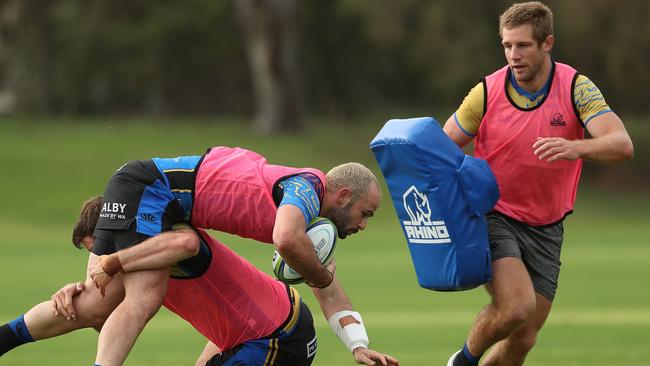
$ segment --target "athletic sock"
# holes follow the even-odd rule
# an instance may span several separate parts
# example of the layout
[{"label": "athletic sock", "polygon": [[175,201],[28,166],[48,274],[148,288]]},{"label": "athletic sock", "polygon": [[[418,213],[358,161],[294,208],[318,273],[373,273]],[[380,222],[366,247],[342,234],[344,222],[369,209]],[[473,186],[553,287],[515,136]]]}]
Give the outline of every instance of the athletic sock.
[{"label": "athletic sock", "polygon": [[458,353],[453,362],[453,366],[478,366],[478,363],[482,355],[476,356],[472,355],[468,348],[466,342],[461,350],[463,351]]},{"label": "athletic sock", "polygon": [[0,356],[14,348],[26,343],[34,341],[24,321],[24,315],[22,315],[6,324],[0,326]]}]

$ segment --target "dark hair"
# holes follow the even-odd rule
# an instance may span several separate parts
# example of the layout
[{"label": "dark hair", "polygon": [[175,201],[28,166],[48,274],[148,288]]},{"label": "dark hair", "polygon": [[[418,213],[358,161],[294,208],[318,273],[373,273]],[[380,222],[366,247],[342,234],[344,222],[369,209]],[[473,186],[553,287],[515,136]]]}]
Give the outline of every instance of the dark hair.
[{"label": "dark hair", "polygon": [[92,237],[96,225],[98,220],[102,205],[103,200],[103,196],[95,196],[97,197],[92,197],[84,202],[81,207],[79,218],[73,230],[72,237],[72,242],[77,248],[81,249],[83,240],[86,237]]}]

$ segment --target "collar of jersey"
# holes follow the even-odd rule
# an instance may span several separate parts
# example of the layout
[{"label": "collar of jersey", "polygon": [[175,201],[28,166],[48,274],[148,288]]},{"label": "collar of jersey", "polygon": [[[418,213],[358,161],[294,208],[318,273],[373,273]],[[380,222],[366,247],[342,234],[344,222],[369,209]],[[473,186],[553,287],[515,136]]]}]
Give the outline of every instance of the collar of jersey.
[{"label": "collar of jersey", "polygon": [[546,82],[542,88],[535,93],[531,93],[527,91],[518,85],[513,72],[510,72],[510,83],[517,93],[522,96],[528,99],[532,102],[536,101],[539,98],[547,93],[552,74],[552,72],[550,73]]}]

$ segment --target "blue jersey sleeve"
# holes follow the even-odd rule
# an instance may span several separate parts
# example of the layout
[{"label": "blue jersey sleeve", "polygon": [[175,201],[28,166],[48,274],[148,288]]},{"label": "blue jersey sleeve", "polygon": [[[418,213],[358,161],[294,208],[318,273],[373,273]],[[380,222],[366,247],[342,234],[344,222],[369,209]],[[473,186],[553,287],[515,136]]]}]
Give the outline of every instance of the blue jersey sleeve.
[{"label": "blue jersey sleeve", "polygon": [[317,216],[320,210],[320,203],[316,189],[311,181],[302,176],[298,175],[284,179],[280,183],[283,190],[283,196],[279,206],[289,204],[298,207],[305,217],[306,225],[315,217]]}]

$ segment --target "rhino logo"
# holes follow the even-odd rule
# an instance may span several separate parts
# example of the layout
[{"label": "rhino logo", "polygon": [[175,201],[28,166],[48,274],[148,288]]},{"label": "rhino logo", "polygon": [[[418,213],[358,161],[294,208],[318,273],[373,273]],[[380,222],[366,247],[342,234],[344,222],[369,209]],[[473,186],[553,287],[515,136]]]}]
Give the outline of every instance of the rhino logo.
[{"label": "rhino logo", "polygon": [[410,225],[420,225],[424,224],[431,225],[431,210],[427,196],[418,191],[418,190],[415,186],[411,186],[403,195],[403,199],[404,207],[411,220]]},{"label": "rhino logo", "polygon": [[442,219],[432,221],[431,218],[432,213],[428,198],[425,194],[419,192],[415,186],[410,186],[403,195],[403,204],[406,212],[411,221],[403,221],[403,228],[408,241],[414,244],[440,244],[451,243],[451,239],[445,223]]}]

